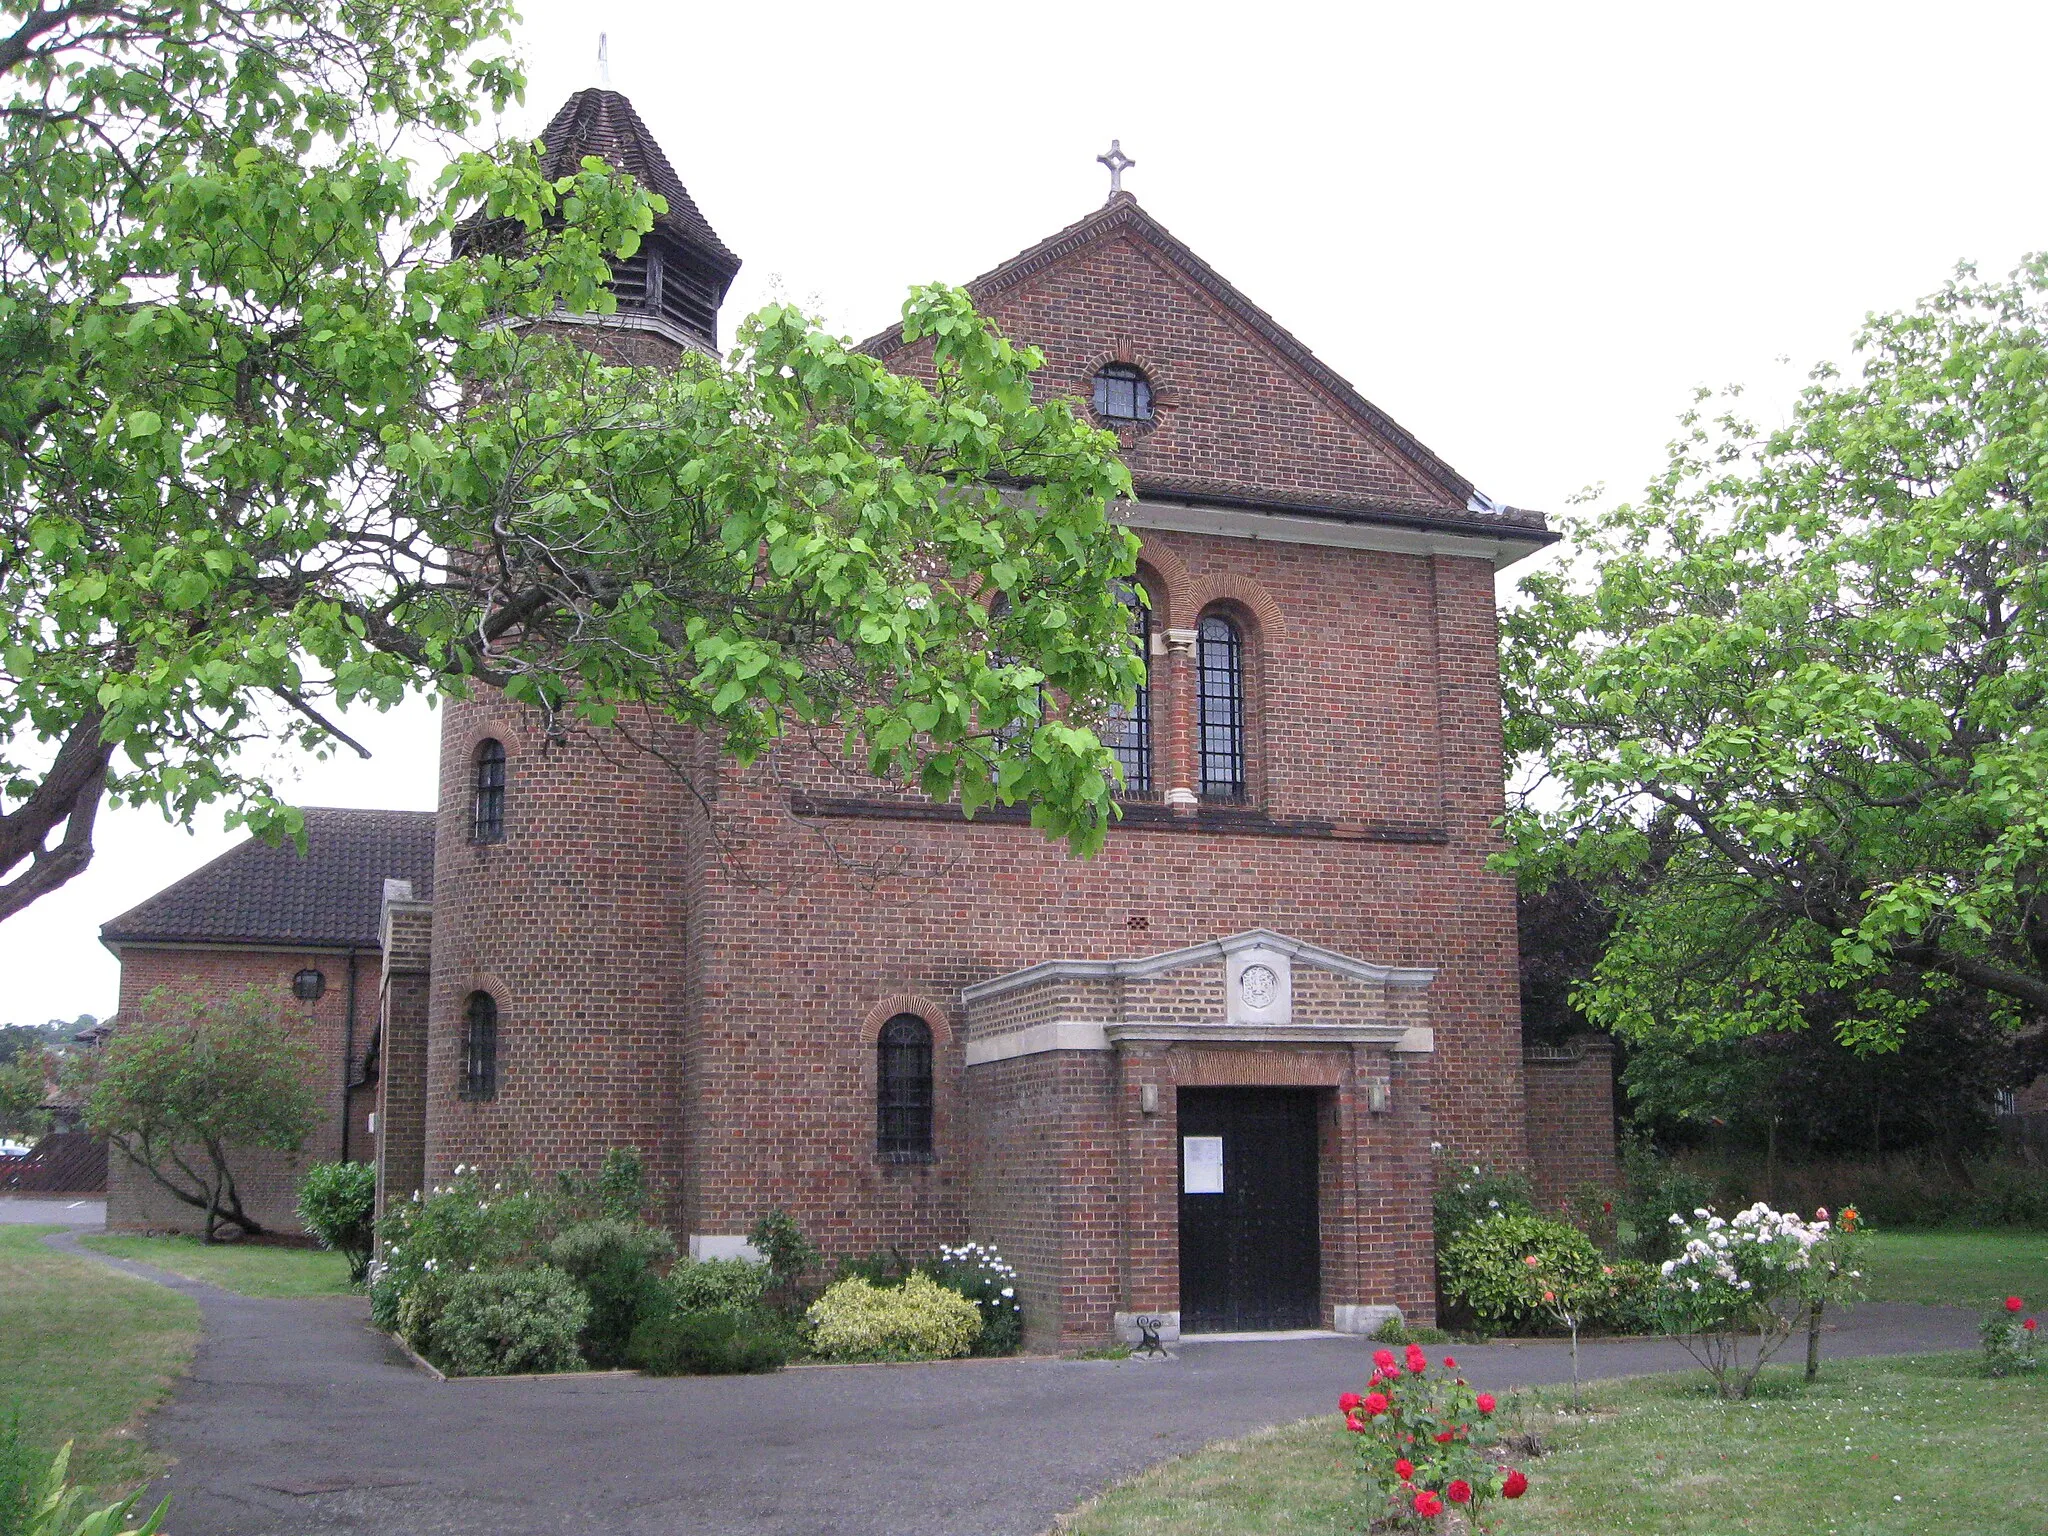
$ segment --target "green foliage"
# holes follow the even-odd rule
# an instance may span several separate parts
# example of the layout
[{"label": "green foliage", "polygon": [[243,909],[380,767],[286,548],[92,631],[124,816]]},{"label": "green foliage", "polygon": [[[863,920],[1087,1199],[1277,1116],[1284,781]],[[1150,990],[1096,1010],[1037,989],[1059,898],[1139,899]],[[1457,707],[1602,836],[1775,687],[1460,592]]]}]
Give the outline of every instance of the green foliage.
[{"label": "green foliage", "polygon": [[2039,1371],[2048,1355],[2040,1339],[2038,1317],[2025,1314],[2021,1297],[2014,1295],[1987,1312],[1980,1326],[1980,1352],[1985,1373],[1995,1378]]},{"label": "green foliage", "polygon": [[1488,1164],[1461,1161],[1454,1153],[1438,1153],[1434,1199],[1434,1230],[1439,1251],[1473,1224],[1500,1215],[1534,1215],[1534,1197],[1526,1177],[1515,1171],[1499,1171]]},{"label": "green foliage", "polygon": [[685,1312],[677,1310],[658,1311],[642,1319],[632,1337],[628,1358],[631,1364],[654,1375],[701,1374],[753,1374],[774,1371],[786,1364],[791,1350],[788,1336],[772,1315],[756,1310],[719,1310]]},{"label": "green foliage", "polygon": [[1538,1291],[1531,1292],[1529,1259],[1534,1258],[1539,1272],[1570,1288],[1598,1288],[1604,1264],[1598,1251],[1584,1234],[1568,1224],[1532,1215],[1496,1215],[1466,1227],[1441,1250],[1438,1261],[1439,1285],[1447,1301],[1469,1313],[1480,1326],[1504,1332],[1526,1329],[1549,1318]]},{"label": "green foliage", "polygon": [[678,1262],[668,1275],[666,1285],[673,1310],[680,1313],[718,1312],[747,1313],[763,1305],[772,1272],[769,1265],[737,1257],[729,1258]]},{"label": "green foliage", "polygon": [[1610,1333],[1657,1333],[1665,1321],[1657,1266],[1642,1259],[1617,1259],[1606,1267],[1606,1291],[1594,1304],[1589,1318],[1593,1325]]},{"label": "green foliage", "polygon": [[319,1239],[323,1246],[343,1254],[348,1259],[351,1283],[364,1282],[375,1240],[374,1221],[376,1170],[374,1163],[323,1162],[310,1165],[301,1180],[297,1203],[298,1214],[307,1231]]},{"label": "green foliage", "polygon": [[486,1183],[481,1171],[458,1164],[453,1180],[405,1201],[389,1202],[380,1229],[381,1253],[369,1270],[372,1319],[378,1326],[398,1330],[417,1350],[422,1347],[445,1292],[439,1282],[474,1269],[529,1265],[540,1261],[542,1248],[559,1223],[559,1201],[516,1180]]},{"label": "green foliage", "polygon": [[306,1029],[273,996],[253,987],[223,1002],[153,991],[101,1048],[70,1059],[65,1080],[87,1094],[86,1120],[93,1130],[109,1136],[110,1146],[174,1198],[205,1212],[205,1238],[212,1241],[222,1220],[254,1235],[264,1229],[243,1210],[228,1154],[230,1147],[297,1151],[317,1120],[318,1097],[310,1083],[317,1059]]},{"label": "green foliage", "polygon": [[[658,1270],[676,1256],[673,1242],[665,1232],[631,1219],[609,1216],[565,1228],[547,1247],[548,1262],[570,1276],[589,1299],[589,1316],[582,1340],[583,1355],[594,1368],[612,1368],[624,1363],[627,1345],[643,1312],[666,1306]],[[627,1208],[638,1208],[637,1189]]]},{"label": "green foliage", "polygon": [[1924,1152],[1875,1158],[1805,1160],[1768,1170],[1763,1158],[1751,1153],[1726,1158],[1693,1153],[1682,1160],[1685,1168],[1714,1194],[1697,1203],[1737,1209],[1761,1199],[1805,1211],[1854,1205],[1871,1224],[1886,1230],[1902,1228],[1943,1229],[2014,1228],[2048,1231],[2048,1184],[2038,1167],[2014,1158],[1945,1158]]},{"label": "green foliage", "polygon": [[49,1128],[49,1115],[39,1107],[59,1069],[60,1059],[40,1045],[18,1051],[0,1065],[0,1136],[38,1137]]},{"label": "green foliage", "polygon": [[1674,1229],[1668,1218],[1712,1203],[1714,1193],[1707,1181],[1691,1170],[1658,1153],[1648,1139],[1637,1135],[1624,1135],[1620,1148],[1621,1187],[1616,1200],[1621,1252],[1628,1258],[1656,1265],[1676,1253]]},{"label": "green foliage", "polygon": [[1511,866],[1534,889],[1561,875],[1611,883],[1615,926],[1580,1004],[1593,1023],[1631,1038],[1713,1039],[1804,1027],[1808,999],[1830,992],[1850,1001],[1831,1027],[1856,1050],[1888,1051],[1954,981],[1990,991],[2016,1008],[2048,1008],[2048,957],[2036,916],[2048,882],[2048,597],[2048,435],[2040,430],[2048,373],[2048,258],[2034,257],[2006,282],[1981,281],[1969,269],[1910,312],[1871,317],[1857,343],[1858,373],[1818,369],[1785,428],[1765,435],[1729,413],[1710,426],[1692,414],[1668,468],[1642,500],[1575,524],[1576,559],[1523,580],[1524,602],[1503,614],[1508,747],[1545,785],[1510,816]]},{"label": "green foliage", "polygon": [[807,1312],[813,1349],[821,1355],[838,1360],[871,1360],[956,1357],[969,1354],[982,1328],[981,1313],[974,1303],[923,1274],[913,1272],[898,1287],[880,1288],[857,1276],[836,1281]]},{"label": "green foliage", "polygon": [[899,1248],[876,1249],[865,1256],[844,1255],[833,1261],[832,1276],[833,1281],[857,1277],[877,1288],[899,1287],[919,1266]]},{"label": "green foliage", "polygon": [[1410,1325],[1396,1313],[1383,1321],[1370,1336],[1374,1342],[1396,1345],[1415,1344],[1441,1344],[1449,1341],[1452,1336],[1440,1329],[1424,1325]]},{"label": "green foliage", "polygon": [[[329,705],[388,707],[410,691],[497,686],[565,732],[611,724],[629,704],[708,729],[745,761],[796,729],[842,747],[852,763],[966,807],[1030,803],[1035,825],[1085,851],[1098,847],[1113,811],[1114,759],[1092,730],[1142,676],[1112,581],[1134,569],[1136,539],[1106,513],[1131,488],[1115,443],[1067,399],[1033,400],[1039,354],[999,336],[954,288],[916,289],[903,308],[905,340],[930,345],[930,381],[898,375],[784,305],[742,322],[731,359],[688,356],[674,372],[614,367],[528,319],[614,311],[608,261],[633,255],[665,204],[594,159],[550,182],[532,143],[470,150],[463,135],[524,85],[502,50],[512,12],[497,0],[277,0],[238,6],[201,0],[140,14],[74,5],[0,68],[0,443],[0,738],[1,870],[27,858],[103,789],[185,820],[213,800],[266,837],[301,836],[304,822],[231,747],[258,735],[330,751]],[[90,817],[76,818],[73,844],[0,893],[1,916],[66,879],[90,857]],[[1013,598],[999,620],[980,601],[992,588]]]},{"label": "green foliage", "polygon": [[[647,1202],[644,1166],[637,1147],[609,1148],[602,1161],[598,1178],[598,1197],[601,1215],[612,1220],[631,1222],[641,1218]],[[670,1257],[674,1253],[670,1243]]]},{"label": "green foliage", "polygon": [[[128,1519],[143,1494],[141,1489],[116,1503],[97,1510],[85,1510],[85,1492],[68,1484],[68,1474],[71,1445],[68,1441],[57,1453],[45,1473],[27,1486],[24,1512],[18,1525],[0,1525],[0,1536],[152,1536],[160,1529],[171,1500],[166,1496],[140,1526],[131,1526]],[[6,1506],[0,1506],[0,1519],[8,1514]]]},{"label": "green foliage", "polygon": [[1023,1343],[1024,1307],[1017,1293],[1017,1273],[992,1246],[970,1242],[956,1246],[942,1245],[937,1259],[924,1268],[938,1283],[974,1302],[982,1318],[982,1330],[973,1343],[973,1353],[980,1356],[1014,1355]]},{"label": "green foliage", "polygon": [[748,1241],[766,1260],[770,1276],[770,1293],[776,1306],[793,1317],[802,1311],[810,1295],[806,1278],[821,1266],[824,1258],[790,1213],[777,1206],[758,1219],[748,1233]]},{"label": "green foliage", "polygon": [[0,1536],[20,1536],[26,1527],[42,1482],[45,1466],[41,1456],[21,1435],[20,1411],[17,1406],[0,1425]]},{"label": "green foliage", "polygon": [[590,1301],[569,1276],[548,1264],[529,1268],[486,1268],[453,1276],[428,1333],[427,1356],[451,1375],[473,1376],[576,1371],[583,1368],[577,1345],[589,1319]]}]

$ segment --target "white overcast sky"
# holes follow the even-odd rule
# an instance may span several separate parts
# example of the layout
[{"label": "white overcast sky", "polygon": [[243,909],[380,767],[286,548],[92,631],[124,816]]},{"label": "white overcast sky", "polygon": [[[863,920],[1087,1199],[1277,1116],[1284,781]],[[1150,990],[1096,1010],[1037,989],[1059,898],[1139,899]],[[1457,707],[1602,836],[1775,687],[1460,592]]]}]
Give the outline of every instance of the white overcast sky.
[{"label": "white overcast sky", "polygon": [[[886,325],[911,282],[972,277],[1100,204],[1107,178],[1094,159],[1115,135],[1138,164],[1125,181],[1148,209],[1370,398],[1498,500],[1552,511],[1595,482],[1625,496],[1652,474],[1693,385],[1745,384],[1755,413],[1775,420],[1816,359],[1844,359],[1859,318],[1934,290],[1960,258],[1999,273],[2048,240],[2038,69],[2048,52],[2048,6],[2034,3],[1682,3],[1616,5],[1208,4],[689,4],[527,0],[528,101],[501,126],[535,134],[568,93],[596,82],[597,33],[608,31],[612,85],[630,95],[715,228],[746,261],[724,313],[730,322],[772,295],[801,301],[856,338]],[[103,814],[89,872],[0,928],[0,1022],[111,1011],[117,967],[95,939],[98,925],[233,844],[216,821],[188,834],[148,811]],[[303,804],[431,808],[435,722],[424,705],[353,724],[378,755],[293,768]]]}]

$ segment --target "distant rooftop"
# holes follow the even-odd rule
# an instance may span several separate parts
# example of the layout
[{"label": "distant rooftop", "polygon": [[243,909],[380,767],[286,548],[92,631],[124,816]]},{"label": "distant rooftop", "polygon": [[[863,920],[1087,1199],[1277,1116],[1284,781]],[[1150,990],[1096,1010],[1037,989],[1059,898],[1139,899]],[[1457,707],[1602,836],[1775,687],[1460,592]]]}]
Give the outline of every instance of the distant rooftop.
[{"label": "distant rooftop", "polygon": [[184,943],[376,947],[386,878],[410,880],[417,900],[431,899],[435,812],[306,808],[306,849],[303,857],[290,841],[274,848],[252,837],[102,926],[104,944]]}]

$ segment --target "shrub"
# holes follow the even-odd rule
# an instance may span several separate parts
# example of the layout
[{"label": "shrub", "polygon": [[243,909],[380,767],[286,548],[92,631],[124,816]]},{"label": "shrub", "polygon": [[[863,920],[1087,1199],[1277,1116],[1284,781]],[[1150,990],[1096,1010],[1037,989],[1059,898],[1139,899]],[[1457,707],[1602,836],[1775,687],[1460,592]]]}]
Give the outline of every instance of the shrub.
[{"label": "shrub", "polygon": [[1567,1287],[1596,1286],[1601,1278],[1602,1256],[1585,1235],[1566,1223],[1536,1216],[1509,1214],[1478,1221],[1456,1236],[1439,1256],[1439,1283],[1447,1299],[1471,1315],[1481,1326],[1503,1331],[1526,1330],[1547,1317],[1538,1298],[1528,1290],[1529,1259],[1534,1258],[1541,1272]]},{"label": "shrub", "polygon": [[1593,1326],[1615,1333],[1646,1334],[1660,1331],[1662,1322],[1659,1272],[1656,1265],[1624,1257],[1606,1267],[1605,1297],[1593,1305],[1590,1319]]},{"label": "shrub", "polygon": [[635,1220],[605,1217],[567,1227],[546,1248],[549,1263],[571,1276],[590,1301],[589,1318],[581,1341],[586,1360],[597,1368],[610,1368],[623,1363],[634,1328],[646,1308],[666,1306],[656,1268],[675,1258],[674,1244],[665,1232]]},{"label": "shrub", "polygon": [[1616,1204],[1619,1250],[1624,1257],[1655,1265],[1676,1255],[1670,1217],[1710,1204],[1714,1194],[1709,1180],[1657,1153],[1646,1137],[1631,1135],[1624,1137],[1620,1151],[1622,1186]]},{"label": "shrub", "polygon": [[1402,1345],[1411,1343],[1422,1344],[1442,1344],[1450,1341],[1450,1335],[1437,1328],[1425,1325],[1409,1325],[1397,1312],[1386,1318],[1369,1337],[1375,1342]]},{"label": "shrub", "polygon": [[380,1226],[381,1254],[369,1267],[372,1319],[378,1326],[399,1331],[418,1349],[422,1342],[400,1319],[405,1298],[430,1275],[448,1276],[485,1268],[516,1267],[537,1262],[543,1245],[561,1216],[558,1200],[514,1182],[496,1181],[487,1186],[479,1170],[458,1165],[452,1183],[388,1206]]},{"label": "shrub", "polygon": [[1497,1171],[1487,1164],[1460,1162],[1441,1152],[1437,1164],[1434,1203],[1435,1245],[1441,1250],[1473,1224],[1497,1216],[1534,1216],[1534,1197],[1526,1179],[1518,1173]]},{"label": "shrub", "polygon": [[1489,1498],[1519,1498],[1529,1485],[1524,1473],[1491,1459],[1484,1451],[1498,1438],[1492,1421],[1497,1405],[1491,1394],[1476,1393],[1456,1374],[1454,1357],[1443,1356],[1441,1370],[1432,1370],[1421,1347],[1410,1344],[1402,1363],[1388,1347],[1375,1352],[1375,1368],[1363,1394],[1348,1391],[1338,1399],[1346,1427],[1356,1438],[1361,1478],[1367,1488],[1367,1522],[1369,1529],[1410,1528],[1436,1529],[1435,1519],[1448,1511],[1468,1518],[1470,1529],[1487,1529],[1478,1514]]},{"label": "shrub", "polygon": [[746,1374],[771,1372],[786,1364],[790,1351],[790,1340],[772,1317],[758,1310],[745,1311],[715,1310],[685,1313],[671,1310],[655,1312],[643,1318],[632,1336],[627,1357],[634,1366],[656,1375],[699,1374]]},{"label": "shrub", "polygon": [[974,1303],[921,1273],[912,1273],[899,1287],[879,1288],[857,1276],[835,1282],[808,1311],[813,1347],[822,1355],[841,1360],[924,1358],[950,1358],[969,1354],[982,1328],[981,1313]]},{"label": "shrub", "polygon": [[577,1344],[589,1318],[590,1302],[567,1273],[544,1264],[530,1269],[492,1268],[461,1274],[448,1283],[446,1299],[431,1326],[429,1357],[451,1374],[471,1376],[574,1371],[583,1366]]},{"label": "shrub", "polygon": [[1997,1377],[2034,1372],[2040,1368],[2043,1356],[2039,1340],[2039,1319],[2024,1315],[2024,1299],[2016,1295],[2008,1297],[1985,1317],[1980,1329],[1981,1352],[1987,1375]]},{"label": "shrub", "polygon": [[898,1249],[874,1250],[865,1257],[843,1256],[834,1261],[832,1277],[834,1281],[857,1277],[877,1288],[896,1288],[919,1267]]},{"label": "shrub", "polygon": [[327,1248],[343,1254],[349,1263],[351,1283],[360,1284],[364,1281],[374,1245],[375,1165],[356,1162],[319,1162],[307,1169],[298,1193],[297,1210],[303,1226]]},{"label": "shrub", "polygon": [[938,1283],[975,1303],[984,1325],[971,1351],[977,1356],[1000,1356],[1014,1354],[1021,1346],[1023,1335],[1023,1306],[1017,1295],[1017,1275],[994,1247],[970,1242],[954,1247],[942,1245],[929,1272]]},{"label": "shrub", "polygon": [[647,1204],[644,1166],[638,1148],[628,1146],[608,1149],[595,1176],[581,1170],[565,1169],[556,1174],[558,1196],[566,1212],[577,1221],[609,1218],[633,1223],[642,1220]]},{"label": "shrub", "polygon": [[747,1313],[760,1307],[770,1280],[770,1265],[737,1257],[733,1258],[680,1262],[671,1270],[666,1283],[670,1311],[681,1314],[710,1312]]}]

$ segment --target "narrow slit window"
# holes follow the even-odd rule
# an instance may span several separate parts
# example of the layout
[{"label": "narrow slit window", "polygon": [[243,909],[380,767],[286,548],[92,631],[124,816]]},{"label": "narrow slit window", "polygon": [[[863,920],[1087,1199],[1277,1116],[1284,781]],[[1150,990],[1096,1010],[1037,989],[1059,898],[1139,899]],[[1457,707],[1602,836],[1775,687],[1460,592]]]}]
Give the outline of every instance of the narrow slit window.
[{"label": "narrow slit window", "polygon": [[479,991],[471,994],[467,1005],[464,1030],[459,1095],[463,1100],[480,1101],[495,1099],[497,1083],[497,1052],[498,1018],[495,1000],[487,993]]},{"label": "narrow slit window", "polygon": [[1108,722],[1109,744],[1123,770],[1125,793],[1138,797],[1152,792],[1152,747],[1149,691],[1150,675],[1150,635],[1149,610],[1139,589],[1126,585],[1119,591],[1130,612],[1131,632],[1137,643],[1144,673],[1131,708],[1113,707]]},{"label": "narrow slit window", "polygon": [[881,1158],[891,1161],[927,1161],[933,1158],[933,1037],[928,1023],[914,1015],[901,1013],[888,1020],[878,1036],[877,1148]]},{"label": "narrow slit window", "polygon": [[1235,623],[1220,614],[1202,618],[1198,632],[1198,688],[1200,751],[1200,793],[1206,799],[1227,803],[1242,803],[1247,797],[1245,743],[1244,650],[1242,635]]},{"label": "narrow slit window", "polygon": [[501,742],[487,738],[476,750],[474,778],[472,841],[482,843],[503,841],[506,783],[506,753]]}]

